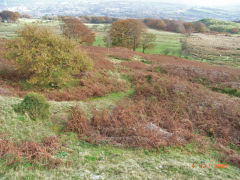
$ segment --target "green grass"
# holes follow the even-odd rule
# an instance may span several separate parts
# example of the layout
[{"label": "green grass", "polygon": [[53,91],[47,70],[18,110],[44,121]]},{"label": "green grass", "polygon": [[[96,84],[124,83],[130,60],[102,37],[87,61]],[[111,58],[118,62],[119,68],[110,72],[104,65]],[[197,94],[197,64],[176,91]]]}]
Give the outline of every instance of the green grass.
[{"label": "green grass", "polygon": [[[148,54],[163,54],[174,55],[179,56],[181,50],[181,46],[180,39],[184,37],[184,35],[177,33],[167,32],[163,31],[159,31],[151,29],[148,29],[148,32],[151,33],[155,34],[157,37],[155,44],[155,46],[153,49],[149,49],[145,50],[145,53]],[[138,52],[142,52],[142,48],[138,48],[137,50]]]},{"label": "green grass", "polygon": [[124,97],[131,96],[133,94],[134,90],[133,86],[132,88],[131,88],[126,92],[116,92],[112,93],[109,95],[104,97],[90,98],[89,100],[93,101],[97,101],[101,100],[108,101],[116,102],[120,100]]},{"label": "green grass", "polygon": [[[152,30],[154,29],[148,29],[149,34],[150,33],[154,33],[157,37],[155,44],[155,46],[153,49],[149,49],[145,50],[145,53],[148,54],[163,54],[174,55],[179,56],[181,50],[181,46],[180,39],[184,37],[184,35],[177,33],[168,32],[162,31]],[[96,33],[96,40],[93,44],[93,46],[96,46],[105,47],[104,36],[105,38],[106,33],[107,32],[103,30],[104,25],[102,24],[85,24]],[[138,52],[142,52],[142,48],[138,47],[137,50]],[[92,27],[95,26],[95,28]]]},{"label": "green grass", "polygon": [[96,39],[94,43],[93,42],[93,46],[105,47],[104,36],[102,36],[98,35],[97,37],[96,35]]},{"label": "green grass", "polygon": [[212,90],[218,92],[230,95],[231,96],[240,97],[240,90],[232,88],[212,88]]},{"label": "green grass", "polygon": [[191,82],[201,84],[206,87],[212,90],[213,91],[225,94],[228,94],[230,96],[240,97],[240,91],[239,89],[229,88],[225,88],[221,87],[221,84],[214,83],[209,80],[210,79],[204,78],[197,78],[192,80],[191,81]]}]

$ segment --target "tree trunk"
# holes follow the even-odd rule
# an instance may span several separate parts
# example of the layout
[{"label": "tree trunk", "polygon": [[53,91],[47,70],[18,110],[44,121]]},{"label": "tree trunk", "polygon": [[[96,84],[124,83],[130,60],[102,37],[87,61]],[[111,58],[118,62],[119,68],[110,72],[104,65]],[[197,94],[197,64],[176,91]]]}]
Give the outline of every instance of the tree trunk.
[{"label": "tree trunk", "polygon": [[136,38],[134,36],[134,44],[133,51],[136,51]]}]

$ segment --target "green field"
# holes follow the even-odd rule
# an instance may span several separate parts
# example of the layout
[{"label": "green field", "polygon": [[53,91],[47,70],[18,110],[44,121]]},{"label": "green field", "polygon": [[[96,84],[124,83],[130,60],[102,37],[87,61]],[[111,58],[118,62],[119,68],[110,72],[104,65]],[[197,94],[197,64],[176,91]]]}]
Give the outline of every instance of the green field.
[{"label": "green field", "polygon": [[[159,31],[151,29],[148,29],[148,32],[151,33],[155,34],[157,37],[155,44],[155,46],[153,49],[149,49],[145,50],[145,53],[148,54],[163,54],[174,55],[179,56],[181,50],[181,46],[180,39],[185,37],[185,35],[177,33],[167,32],[163,31]],[[93,30],[96,34],[96,40],[93,45],[96,46],[104,47],[105,45],[104,38],[106,34],[106,30],[104,30],[104,26],[106,25],[100,24],[87,24],[88,27]],[[142,48],[138,47],[137,50],[138,52],[142,52]]]},{"label": "green field", "polygon": [[[181,50],[181,46],[180,39],[184,37],[184,35],[182,34],[169,32],[153,30],[154,29],[148,29],[148,32],[151,33],[155,34],[157,37],[155,44],[155,48],[146,50],[145,53],[150,54],[163,54],[174,55],[179,56]],[[142,52],[142,48],[138,48],[137,50],[138,52]]]},{"label": "green field", "polygon": [[104,47],[105,47],[104,36],[101,36],[97,35],[96,38],[96,40],[93,44],[93,46]]}]

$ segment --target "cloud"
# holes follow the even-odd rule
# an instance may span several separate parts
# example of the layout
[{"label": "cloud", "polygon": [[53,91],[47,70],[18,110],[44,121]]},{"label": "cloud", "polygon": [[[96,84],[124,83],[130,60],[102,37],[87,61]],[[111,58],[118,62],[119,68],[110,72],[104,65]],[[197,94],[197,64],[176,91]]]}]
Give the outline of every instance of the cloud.
[{"label": "cloud", "polygon": [[178,3],[191,5],[200,6],[210,6],[214,7],[221,6],[232,6],[236,4],[240,4],[239,1],[240,0],[170,0],[172,1],[166,0],[154,0],[160,2],[165,2]]}]

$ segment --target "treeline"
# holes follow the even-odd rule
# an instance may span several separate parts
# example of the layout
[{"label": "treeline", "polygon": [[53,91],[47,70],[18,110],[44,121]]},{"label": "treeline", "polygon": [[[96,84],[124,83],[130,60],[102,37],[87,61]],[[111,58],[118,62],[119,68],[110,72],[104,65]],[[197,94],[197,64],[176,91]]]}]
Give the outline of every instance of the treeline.
[{"label": "treeline", "polygon": [[5,21],[10,22],[15,22],[20,18],[29,18],[27,19],[33,18],[29,15],[25,14],[19,14],[21,13],[5,10],[4,10],[0,12],[0,22],[7,22]]},{"label": "treeline", "polygon": [[21,15],[17,12],[7,11],[9,10],[5,10],[1,12],[0,13],[0,21],[3,22],[7,21],[8,22],[15,22],[19,19]]},{"label": "treeline", "polygon": [[209,32],[210,30],[208,28],[204,23],[200,22],[185,22],[181,20],[175,20],[161,19],[157,19],[147,18],[143,20],[146,26],[147,26],[154,29],[167,31],[181,33],[186,33],[199,32],[203,33],[204,32]]},{"label": "treeline", "polygon": [[[200,22],[186,22],[179,20],[159,19],[147,18],[142,20],[147,27],[155,29],[167,31],[181,33],[204,32],[208,32],[210,31],[206,25],[204,23]],[[83,16],[79,17],[83,23],[103,24],[111,24],[114,22],[121,20],[120,18],[109,17],[99,16]]]},{"label": "treeline", "polygon": [[80,16],[80,18],[83,23],[87,23],[100,24],[110,24],[116,21],[120,20],[120,18],[111,17],[99,16]]}]

